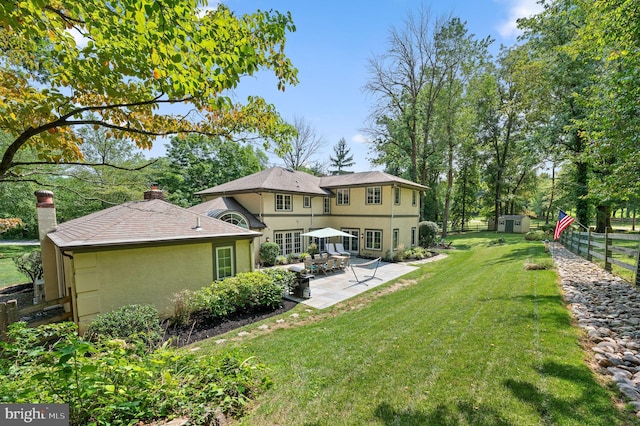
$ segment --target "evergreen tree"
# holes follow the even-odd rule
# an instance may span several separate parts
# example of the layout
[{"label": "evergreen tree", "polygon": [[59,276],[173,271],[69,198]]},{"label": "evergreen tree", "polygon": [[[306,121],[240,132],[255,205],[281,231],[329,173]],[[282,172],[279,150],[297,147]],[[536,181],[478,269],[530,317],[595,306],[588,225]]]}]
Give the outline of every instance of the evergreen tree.
[{"label": "evergreen tree", "polygon": [[352,167],[355,163],[353,159],[353,155],[350,155],[350,149],[347,147],[345,138],[341,138],[337,144],[333,148],[336,157],[330,156],[330,165],[336,168],[336,170],[331,170],[331,175],[338,175],[350,173],[350,172],[344,170],[345,168]]}]

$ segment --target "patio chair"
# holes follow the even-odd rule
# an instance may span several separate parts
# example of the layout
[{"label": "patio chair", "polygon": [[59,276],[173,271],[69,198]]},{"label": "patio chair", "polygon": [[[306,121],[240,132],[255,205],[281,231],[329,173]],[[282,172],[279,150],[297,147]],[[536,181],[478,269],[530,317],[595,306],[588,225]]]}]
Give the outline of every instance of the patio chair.
[{"label": "patio chair", "polygon": [[[351,269],[356,279],[356,284],[363,284],[367,286],[366,282],[371,280],[375,278],[381,279],[375,276],[378,268],[381,257],[375,259],[365,263],[355,264],[351,265]],[[368,268],[370,266],[374,265],[375,263],[375,267],[373,275],[369,276],[365,275],[363,280],[360,280],[357,275],[354,267],[364,268]]]},{"label": "patio chair", "polygon": [[337,251],[336,250],[333,243],[327,243],[326,246],[326,250],[327,252],[330,256],[339,255],[341,254]]},{"label": "patio chair", "polygon": [[319,268],[318,269],[318,265],[314,264],[311,258],[312,257],[306,256],[303,260],[304,265],[306,270],[312,275],[318,272]]},{"label": "patio chair", "polygon": [[335,243],[335,248],[338,253],[343,256],[350,256],[350,252],[346,251],[342,243]]},{"label": "patio chair", "polygon": [[335,269],[336,263],[335,259],[329,258],[324,266],[325,270],[328,272],[335,272]]}]

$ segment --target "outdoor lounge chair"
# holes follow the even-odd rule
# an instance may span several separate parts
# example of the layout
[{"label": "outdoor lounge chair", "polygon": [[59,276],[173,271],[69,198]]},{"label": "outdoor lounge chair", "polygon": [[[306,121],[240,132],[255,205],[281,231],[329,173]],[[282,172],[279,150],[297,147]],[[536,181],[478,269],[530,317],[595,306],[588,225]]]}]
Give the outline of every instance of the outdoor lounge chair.
[{"label": "outdoor lounge chair", "polygon": [[326,245],[326,249],[327,253],[331,256],[335,255],[339,255],[341,254],[337,251],[336,250],[333,243],[327,243]]},{"label": "outdoor lounge chair", "polygon": [[345,256],[350,256],[350,252],[346,251],[342,243],[336,243],[335,245],[335,249],[340,255]]},{"label": "outdoor lounge chair", "polygon": [[[368,286],[366,282],[373,279],[378,277],[375,276],[378,268],[381,257],[375,259],[368,262],[357,264],[352,264],[351,267],[353,273],[356,279],[357,284],[364,284]],[[369,276],[364,276],[365,279],[361,280],[358,277],[355,271],[355,267],[363,268],[367,268],[370,266],[374,265],[375,263],[375,267],[373,275]]]}]

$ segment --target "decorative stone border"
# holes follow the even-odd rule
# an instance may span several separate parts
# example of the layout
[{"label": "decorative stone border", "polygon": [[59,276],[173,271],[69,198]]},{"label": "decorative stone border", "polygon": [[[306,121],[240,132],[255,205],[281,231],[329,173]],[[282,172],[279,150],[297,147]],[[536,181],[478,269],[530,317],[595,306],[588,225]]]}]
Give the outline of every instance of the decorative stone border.
[{"label": "decorative stone border", "polygon": [[594,359],[598,365],[601,374],[610,376],[624,395],[630,399],[630,404],[636,409],[636,415],[640,418],[640,291],[629,283],[592,263],[570,252],[558,243],[551,243],[552,255],[557,267],[564,293],[565,300],[578,323],[585,331],[589,340],[593,345]]}]

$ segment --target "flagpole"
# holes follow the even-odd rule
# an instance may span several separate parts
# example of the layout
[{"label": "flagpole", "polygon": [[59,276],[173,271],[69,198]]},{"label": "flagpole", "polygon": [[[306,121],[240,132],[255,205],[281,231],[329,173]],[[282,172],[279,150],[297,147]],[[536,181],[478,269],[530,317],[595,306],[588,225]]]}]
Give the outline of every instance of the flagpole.
[{"label": "flagpole", "polygon": [[[587,231],[589,231],[589,228],[584,225],[583,224],[579,222],[574,218],[573,222],[585,229]],[[562,211],[562,209],[557,207],[558,211]]]}]

